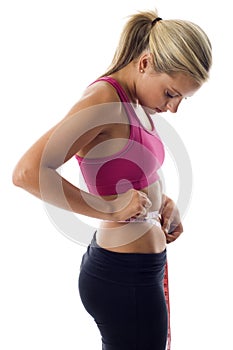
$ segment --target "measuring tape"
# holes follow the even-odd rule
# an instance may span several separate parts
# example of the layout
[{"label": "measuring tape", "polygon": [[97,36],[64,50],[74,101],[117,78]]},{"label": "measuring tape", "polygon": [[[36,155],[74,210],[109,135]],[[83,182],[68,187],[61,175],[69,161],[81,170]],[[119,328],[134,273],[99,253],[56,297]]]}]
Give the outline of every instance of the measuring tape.
[{"label": "measuring tape", "polygon": [[170,319],[170,305],[169,292],[168,275],[168,264],[167,262],[165,266],[164,281],[164,290],[166,303],[167,307],[168,317],[168,328],[167,341],[167,345],[166,350],[170,350],[171,348],[171,336]]}]

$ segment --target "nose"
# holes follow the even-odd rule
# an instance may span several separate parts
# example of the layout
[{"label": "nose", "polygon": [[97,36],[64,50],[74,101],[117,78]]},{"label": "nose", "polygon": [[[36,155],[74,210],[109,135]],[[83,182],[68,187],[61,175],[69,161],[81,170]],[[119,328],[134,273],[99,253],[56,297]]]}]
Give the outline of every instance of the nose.
[{"label": "nose", "polygon": [[177,100],[179,99],[174,100],[176,99],[174,99],[170,101],[167,104],[167,109],[172,113],[176,113],[180,104],[182,100],[182,99]]}]

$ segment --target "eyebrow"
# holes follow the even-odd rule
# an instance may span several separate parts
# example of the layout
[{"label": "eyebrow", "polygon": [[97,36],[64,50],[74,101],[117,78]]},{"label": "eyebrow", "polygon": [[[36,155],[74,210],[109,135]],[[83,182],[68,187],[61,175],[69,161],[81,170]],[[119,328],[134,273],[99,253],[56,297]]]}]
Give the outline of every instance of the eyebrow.
[{"label": "eyebrow", "polygon": [[181,98],[182,96],[182,94],[174,88],[172,87],[171,86],[172,90],[174,90]]}]

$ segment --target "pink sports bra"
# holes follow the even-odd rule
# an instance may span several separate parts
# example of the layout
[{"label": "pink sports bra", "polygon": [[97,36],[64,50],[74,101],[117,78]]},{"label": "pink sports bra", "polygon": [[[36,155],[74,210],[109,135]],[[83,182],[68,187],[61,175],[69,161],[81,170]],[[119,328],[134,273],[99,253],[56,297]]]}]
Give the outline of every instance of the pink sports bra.
[{"label": "pink sports bra", "polygon": [[155,129],[153,122],[149,116],[148,117],[153,127],[151,131],[146,129],[141,123],[130,102],[125,92],[119,83],[115,79],[108,77],[102,77],[95,81],[93,84],[99,81],[105,81],[109,83],[115,88],[124,107],[130,124],[130,135],[126,145],[118,152],[110,156],[98,158],[87,158],[76,155],[81,171],[90,193],[102,196],[113,195],[123,193],[132,188],[140,190],[150,185],[159,179],[157,172],[164,160],[164,147],[160,138]]}]

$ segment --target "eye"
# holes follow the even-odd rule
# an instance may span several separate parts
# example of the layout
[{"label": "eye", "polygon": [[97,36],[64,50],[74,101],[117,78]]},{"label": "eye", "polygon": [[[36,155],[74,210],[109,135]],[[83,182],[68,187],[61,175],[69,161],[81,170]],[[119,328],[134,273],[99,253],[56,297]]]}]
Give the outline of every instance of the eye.
[{"label": "eye", "polygon": [[169,91],[166,91],[166,96],[170,98],[172,98],[176,97],[176,95],[172,95]]}]

